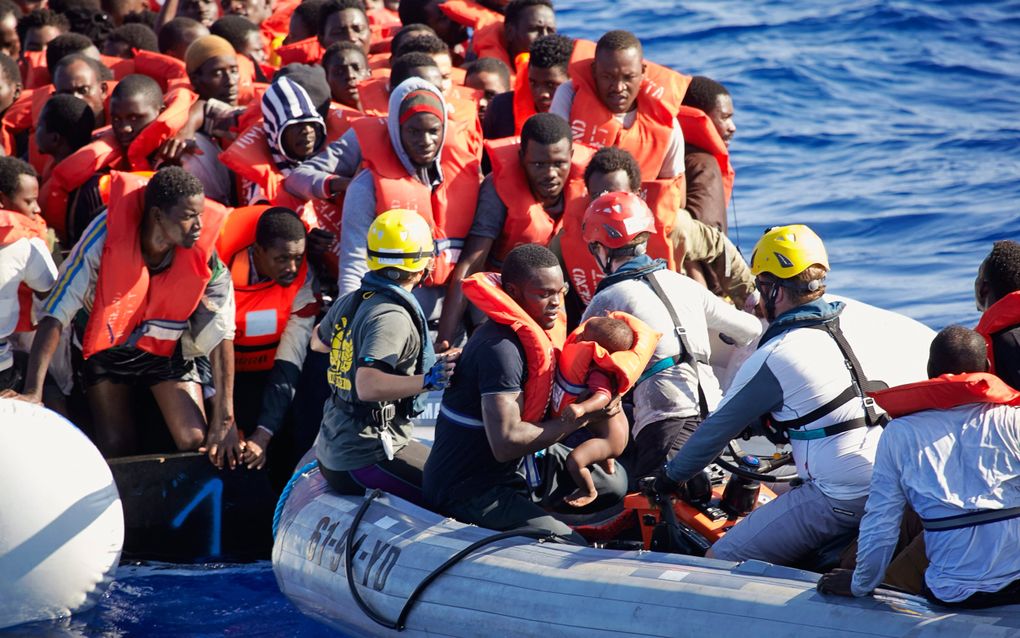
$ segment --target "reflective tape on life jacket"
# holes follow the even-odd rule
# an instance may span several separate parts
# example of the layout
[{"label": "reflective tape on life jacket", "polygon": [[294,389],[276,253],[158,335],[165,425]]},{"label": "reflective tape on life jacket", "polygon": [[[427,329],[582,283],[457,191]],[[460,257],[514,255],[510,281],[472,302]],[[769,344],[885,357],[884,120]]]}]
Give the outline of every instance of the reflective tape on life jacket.
[{"label": "reflective tape on life jacket", "polygon": [[[590,302],[598,285],[605,275],[583,239],[581,228],[584,214],[591,198],[587,196],[568,201],[563,220],[563,232],[560,239],[563,258],[567,268],[566,274],[570,284],[586,306]],[[676,213],[685,197],[683,178],[670,180],[655,180],[642,183],[642,190],[639,194],[649,206],[655,219],[656,232],[649,236],[646,253],[654,259],[664,259],[669,269],[674,271],[678,269],[670,237],[676,218]]]},{"label": "reflective tape on life jacket", "polygon": [[564,343],[566,335],[566,315],[561,312],[554,327],[547,331],[541,328],[501,287],[500,274],[482,271],[464,279],[462,285],[463,294],[492,321],[509,326],[513,329],[524,351],[527,374],[524,389],[524,406],[521,416],[523,420],[534,423],[541,422],[547,411],[552,391],[556,369],[556,350]]},{"label": "reflective tape on life jacket", "polygon": [[702,110],[682,104],[676,116],[684,135],[685,144],[699,148],[713,155],[719,167],[722,179],[725,197],[725,202],[728,207],[732,191],[735,173],[730,162],[728,148],[709,117]]},{"label": "reflective tape on life jacket", "polygon": [[227,216],[227,209],[207,199],[202,215],[202,231],[198,242],[191,248],[176,247],[170,267],[151,276],[141,253],[140,230],[143,217],[145,180],[135,175],[116,174],[112,183],[111,204],[107,214],[105,239],[92,308],[82,341],[84,358],[114,346],[129,345],[158,356],[170,357],[188,324],[188,320],[201,300],[212,273],[208,265],[221,227]]},{"label": "reflective tape on life jacket", "polygon": [[639,380],[651,359],[662,335],[639,319],[627,313],[614,311],[607,314],[609,318],[624,321],[635,335],[631,348],[611,353],[595,342],[580,340],[587,320],[568,336],[558,357],[557,371],[552,396],[552,415],[559,415],[566,406],[575,402],[579,395],[587,390],[586,380],[593,367],[613,378],[616,393],[622,395],[629,391]]},{"label": "reflective tape on life jacket", "polygon": [[[29,239],[38,238],[45,242],[47,238],[47,225],[41,216],[30,218],[23,214],[15,211],[0,210],[0,247],[9,245],[22,239]],[[14,332],[31,331],[34,326],[31,315],[33,291],[22,282],[18,288],[18,302],[19,306],[18,321]]]},{"label": "reflective tape on life jacket", "polygon": [[936,378],[889,388],[869,393],[879,406],[894,418],[925,410],[933,409],[944,410],[968,404],[979,403],[1020,406],[1020,393],[1008,385],[998,377],[990,373],[967,373],[965,374],[946,374]]},{"label": "reflective tape on life jacket", "polygon": [[1020,291],[1015,291],[1004,296],[985,310],[975,330],[984,337],[987,345],[987,354],[990,365],[990,372],[995,373],[996,365],[992,340],[996,334],[1020,325]]},{"label": "reflective tape on life jacket", "polygon": [[98,173],[109,168],[127,171],[149,171],[153,169],[149,157],[167,141],[179,132],[187,122],[190,109],[198,97],[189,90],[181,88],[173,90],[164,97],[164,108],[156,119],[139,132],[124,155],[111,129],[107,130],[94,140],[54,166],[48,179],[41,189],[43,201],[41,205],[47,221],[61,239],[65,239],[68,228],[68,203],[70,194]]},{"label": "reflective tape on life jacket", "polygon": [[[500,235],[494,243],[489,257],[495,264],[501,264],[510,250],[519,245],[530,243],[546,245],[561,228],[563,215],[556,219],[550,217],[541,202],[533,194],[525,172],[521,166],[520,151],[520,140],[515,138],[485,141],[485,145],[492,167],[493,183],[500,199],[507,207],[507,215]],[[564,211],[568,202],[585,197],[584,170],[595,150],[579,144],[574,144],[570,170],[563,192]]]},{"label": "reflective tape on life jacket", "polygon": [[637,112],[634,124],[627,130],[598,97],[593,76],[593,58],[571,61],[569,73],[575,92],[570,118],[574,140],[594,147],[617,146],[631,153],[639,164],[643,181],[658,179],[673,131],[673,123],[690,80],[689,77],[647,61],[647,69],[637,100]]},{"label": "reflective tape on life jacket", "polygon": [[270,281],[250,285],[250,262],[247,249],[255,243],[256,231],[259,218],[270,206],[260,205],[234,209],[224,224],[216,243],[217,252],[230,270],[234,286],[236,307],[236,335],[234,341],[235,369],[239,371],[258,371],[272,369],[280,339],[290,318],[294,301],[307,276],[307,260],[303,259],[295,281],[287,287]]},{"label": "reflective tape on life jacket", "polygon": [[362,118],[353,124],[362,152],[364,168],[371,172],[375,184],[377,215],[396,207],[417,211],[432,227],[437,253],[427,284],[431,286],[444,285],[460,255],[464,240],[471,226],[477,202],[480,172],[480,160],[465,149],[471,142],[454,127],[448,125],[440,162],[445,180],[434,188],[421,183],[415,176],[409,174],[393,149],[388,130],[386,118]]}]

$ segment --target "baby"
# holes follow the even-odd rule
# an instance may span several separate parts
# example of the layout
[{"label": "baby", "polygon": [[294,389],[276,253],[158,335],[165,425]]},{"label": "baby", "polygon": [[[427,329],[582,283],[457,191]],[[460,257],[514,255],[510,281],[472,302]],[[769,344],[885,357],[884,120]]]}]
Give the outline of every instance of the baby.
[{"label": "baby", "polygon": [[[596,358],[594,343],[610,354],[635,349],[637,336],[626,321],[614,318],[597,317],[587,320],[568,340],[561,356],[560,373],[568,383],[587,386],[587,397],[560,408],[560,418],[572,423],[583,416],[604,409],[615,394],[626,391],[637,379],[624,379],[627,387],[620,387],[620,369],[612,370],[610,365]],[[629,424],[622,411],[607,419],[594,422],[586,426],[592,437],[576,447],[566,459],[566,465],[578,488],[563,500],[572,507],[584,507],[596,499],[597,492],[588,466],[598,462],[609,470],[613,459],[622,453],[628,442]],[[638,354],[638,366],[633,366],[636,375],[640,374],[654,350],[656,338],[649,348],[643,344],[646,355]],[[589,363],[586,371],[575,369],[583,360]],[[557,403],[561,406],[572,398],[568,395]]]}]

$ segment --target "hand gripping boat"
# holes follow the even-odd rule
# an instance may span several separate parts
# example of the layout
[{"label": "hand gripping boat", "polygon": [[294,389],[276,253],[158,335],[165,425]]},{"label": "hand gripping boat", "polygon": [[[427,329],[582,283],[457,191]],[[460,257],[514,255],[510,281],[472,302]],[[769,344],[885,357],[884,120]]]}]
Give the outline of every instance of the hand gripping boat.
[{"label": "hand gripping boat", "polygon": [[1020,606],[961,613],[935,608],[919,597],[882,590],[867,599],[848,599],[820,595],[814,588],[819,574],[753,561],[738,563],[650,551],[623,551],[563,545],[457,523],[389,495],[374,493],[367,498],[341,496],[330,492],[316,468],[299,477],[282,511],[273,552],[274,571],[281,591],[305,613],[350,635],[475,636],[712,636],[736,620],[757,638],[782,637],[881,636],[1003,637],[1020,635]]}]

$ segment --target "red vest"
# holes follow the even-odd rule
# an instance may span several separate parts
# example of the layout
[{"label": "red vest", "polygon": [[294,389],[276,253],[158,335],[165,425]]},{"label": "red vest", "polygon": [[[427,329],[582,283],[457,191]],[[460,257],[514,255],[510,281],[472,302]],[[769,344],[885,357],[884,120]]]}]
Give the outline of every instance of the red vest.
[{"label": "red vest", "polygon": [[[485,144],[492,166],[493,182],[497,193],[508,209],[501,235],[494,244],[490,256],[493,263],[500,264],[515,246],[530,243],[547,244],[561,228],[564,215],[554,220],[547,214],[542,204],[532,193],[526,174],[520,165],[520,141],[516,138],[505,138],[500,140],[489,140]],[[587,196],[582,175],[595,150],[575,143],[567,183],[563,190],[564,214],[569,201]]]},{"label": "red vest", "polygon": [[693,107],[681,105],[677,117],[684,135],[686,144],[699,148],[713,155],[718,163],[723,183],[726,205],[729,205],[734,180],[735,172],[730,163],[728,148],[709,117],[702,111]]},{"label": "red vest", "polygon": [[41,206],[47,221],[61,239],[65,239],[67,230],[68,200],[71,192],[85,184],[93,175],[107,168],[129,171],[140,171],[153,170],[148,157],[173,136],[187,123],[190,108],[198,96],[186,89],[176,89],[164,97],[165,108],[156,119],[142,130],[131,143],[126,154],[122,152],[113,135],[109,130],[53,167],[51,175],[41,189],[42,199]]},{"label": "red vest", "polygon": [[268,370],[273,367],[276,352],[292,311],[294,301],[307,276],[307,262],[303,261],[296,279],[290,286],[282,286],[272,281],[249,285],[250,266],[247,250],[255,241],[257,223],[262,213],[270,207],[262,205],[238,208],[232,211],[223,228],[216,243],[217,252],[230,269],[235,291],[236,313],[236,335],[234,341],[235,369],[242,372]]},{"label": "red vest", "polygon": [[[18,212],[5,210],[0,210],[0,247],[6,246],[22,239],[40,238],[45,242],[47,238],[47,225],[41,216],[32,219]],[[19,318],[14,332],[31,331],[34,327],[31,316],[33,291],[23,283],[18,287]]]},{"label": "red vest", "polygon": [[616,393],[623,395],[635,385],[643,373],[655,351],[661,335],[639,319],[626,312],[609,312],[608,317],[626,322],[635,335],[631,349],[610,353],[596,342],[580,340],[585,321],[568,336],[558,357],[557,372],[552,395],[552,415],[559,415],[566,406],[574,402],[587,389],[586,380],[593,367],[605,373],[613,379]]},{"label": "red vest", "polygon": [[415,210],[430,223],[437,246],[437,256],[427,285],[438,286],[445,284],[459,256],[463,243],[472,223],[477,202],[480,174],[480,160],[464,150],[464,140],[459,137],[454,127],[448,126],[440,163],[445,180],[436,188],[430,188],[408,173],[392,147],[385,118],[364,118],[353,123],[363,155],[363,167],[371,172],[375,183],[377,214],[396,208]]},{"label": "red vest", "polygon": [[523,420],[534,423],[542,421],[548,409],[556,370],[556,350],[563,345],[566,333],[566,317],[562,312],[555,326],[548,331],[543,329],[521,309],[519,305],[502,289],[499,273],[481,272],[465,278],[462,284],[463,294],[492,321],[512,327],[524,349],[527,374],[524,390],[524,405],[521,415]]},{"label": "red vest", "polygon": [[1003,297],[985,311],[974,330],[984,337],[987,344],[988,359],[991,365],[991,372],[995,373],[995,362],[992,344],[992,336],[1001,331],[1020,325],[1020,291],[1016,291]]},{"label": "red vest", "polygon": [[870,393],[878,405],[894,418],[925,410],[934,409],[944,410],[972,403],[984,403],[1020,406],[1020,393],[1009,386],[995,375],[987,373],[966,373],[964,374],[946,374],[934,379],[898,386]]},{"label": "red vest", "polygon": [[213,252],[220,228],[227,216],[227,209],[207,199],[202,217],[203,227],[199,241],[190,249],[176,247],[170,268],[151,276],[142,256],[140,241],[145,179],[129,174],[116,174],[112,182],[111,201],[106,223],[107,228],[93,304],[83,339],[83,356],[87,358],[96,353],[115,346],[128,344],[157,356],[170,357],[201,299],[212,274],[208,264]]}]

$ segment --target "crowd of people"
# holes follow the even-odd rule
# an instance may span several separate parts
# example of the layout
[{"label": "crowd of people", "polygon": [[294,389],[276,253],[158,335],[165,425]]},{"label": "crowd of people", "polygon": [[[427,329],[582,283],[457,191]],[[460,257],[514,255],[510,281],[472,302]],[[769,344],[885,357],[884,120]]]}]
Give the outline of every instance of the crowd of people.
[{"label": "crowd of people", "polygon": [[[614,504],[643,477],[655,475],[655,490],[675,495],[752,423],[791,445],[800,484],[739,522],[709,552],[717,558],[795,564],[822,546],[860,530],[855,568],[824,575],[821,591],[861,596],[896,577],[896,561],[922,567],[915,589],[941,605],[976,606],[1020,602],[1020,564],[1010,551],[1020,531],[1020,339],[1020,243],[1000,240],[980,267],[975,292],[983,317],[975,332],[954,325],[933,341],[928,382],[882,390],[868,377],[838,321],[844,305],[824,299],[829,256],[811,228],[797,224],[768,229],[747,263],[725,233],[735,174],[728,149],[736,130],[732,95],[713,78],[689,76],[646,59],[638,36],[616,29],[591,42],[559,34],[552,0],[165,0],[0,0],[0,395],[40,403],[72,417],[108,458],[140,453],[153,432],[141,410],[160,417],[176,450],[203,452],[219,468],[279,466],[285,476],[310,446],[331,489],[355,496],[375,486],[462,521],[498,530],[538,527],[568,542],[585,542],[557,513],[594,511]],[[760,343],[724,393],[709,361],[713,335],[736,347]],[[413,438],[414,418],[435,391],[443,393],[431,449]]]}]

